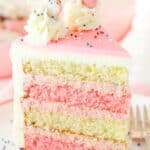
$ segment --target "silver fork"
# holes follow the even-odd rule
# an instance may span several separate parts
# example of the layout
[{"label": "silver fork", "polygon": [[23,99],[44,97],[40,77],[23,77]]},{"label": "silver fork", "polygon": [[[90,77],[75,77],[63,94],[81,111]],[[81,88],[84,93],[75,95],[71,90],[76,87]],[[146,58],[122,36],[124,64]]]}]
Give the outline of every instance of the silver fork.
[{"label": "silver fork", "polygon": [[[131,139],[134,140],[139,139],[143,140],[144,139],[146,144],[147,150],[150,150],[150,121],[148,113],[148,109],[146,105],[144,105],[142,113],[139,107],[139,105],[136,105],[135,110],[135,114],[132,107],[130,111],[130,117],[129,134]],[[143,117],[143,122],[142,119],[142,115]]]}]

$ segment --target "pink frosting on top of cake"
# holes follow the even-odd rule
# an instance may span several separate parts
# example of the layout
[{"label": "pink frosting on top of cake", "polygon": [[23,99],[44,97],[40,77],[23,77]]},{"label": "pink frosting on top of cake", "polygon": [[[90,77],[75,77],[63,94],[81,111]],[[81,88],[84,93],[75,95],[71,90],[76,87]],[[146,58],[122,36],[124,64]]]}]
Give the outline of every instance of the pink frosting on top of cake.
[{"label": "pink frosting on top of cake", "polygon": [[104,30],[100,25],[99,27],[93,30],[85,31],[72,31],[68,32],[65,38],[60,39],[56,41],[51,41],[48,45],[44,46],[39,46],[32,44],[30,44],[21,40],[20,39],[20,44],[22,43],[23,45],[28,47],[29,46],[36,50],[49,51],[66,52],[76,53],[90,55],[104,55],[120,57],[126,58],[130,57],[127,51],[124,50],[116,41],[112,40],[108,34]]}]

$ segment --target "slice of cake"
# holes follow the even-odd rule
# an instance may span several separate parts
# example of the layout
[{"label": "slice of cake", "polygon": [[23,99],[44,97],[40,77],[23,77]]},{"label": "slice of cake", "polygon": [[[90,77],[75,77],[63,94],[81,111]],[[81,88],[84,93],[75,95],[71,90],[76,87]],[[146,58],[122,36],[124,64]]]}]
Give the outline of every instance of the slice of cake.
[{"label": "slice of cake", "polygon": [[129,57],[128,53],[121,48],[115,41],[113,41],[100,25],[99,21],[99,1],[96,1],[95,5],[89,5],[81,0],[51,1],[44,1],[44,6],[40,0],[35,2],[34,8],[26,27],[28,34],[25,38],[20,39],[13,43],[11,50],[11,57],[13,65],[14,92],[14,134],[15,142],[17,146],[26,150],[128,150],[127,136],[128,130],[128,118],[130,103],[130,92],[128,84],[128,77]]}]

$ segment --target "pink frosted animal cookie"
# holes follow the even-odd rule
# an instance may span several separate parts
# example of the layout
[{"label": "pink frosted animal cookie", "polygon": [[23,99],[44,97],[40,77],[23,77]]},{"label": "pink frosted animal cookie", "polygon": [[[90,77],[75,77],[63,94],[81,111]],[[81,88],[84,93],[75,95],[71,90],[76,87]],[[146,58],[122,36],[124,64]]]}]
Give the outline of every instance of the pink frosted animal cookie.
[{"label": "pink frosted animal cookie", "polygon": [[82,0],[82,3],[89,8],[93,8],[96,7],[97,0]]}]

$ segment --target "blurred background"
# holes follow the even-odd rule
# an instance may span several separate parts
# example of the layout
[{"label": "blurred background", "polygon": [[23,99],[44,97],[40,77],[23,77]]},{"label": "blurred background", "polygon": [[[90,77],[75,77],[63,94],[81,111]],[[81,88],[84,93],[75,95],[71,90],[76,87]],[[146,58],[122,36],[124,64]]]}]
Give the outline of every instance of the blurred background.
[{"label": "blurred background", "polygon": [[[130,53],[132,58],[131,63],[131,85],[133,93],[148,96],[150,96],[150,33],[150,4],[149,0],[101,0],[102,8],[102,25],[110,35],[115,39]],[[11,69],[11,65],[9,57],[9,49],[12,41],[16,39],[17,37],[25,35],[24,26],[26,22],[27,18],[29,14],[29,9],[26,0],[0,0],[0,104],[5,103],[12,100],[12,94]]]}]

